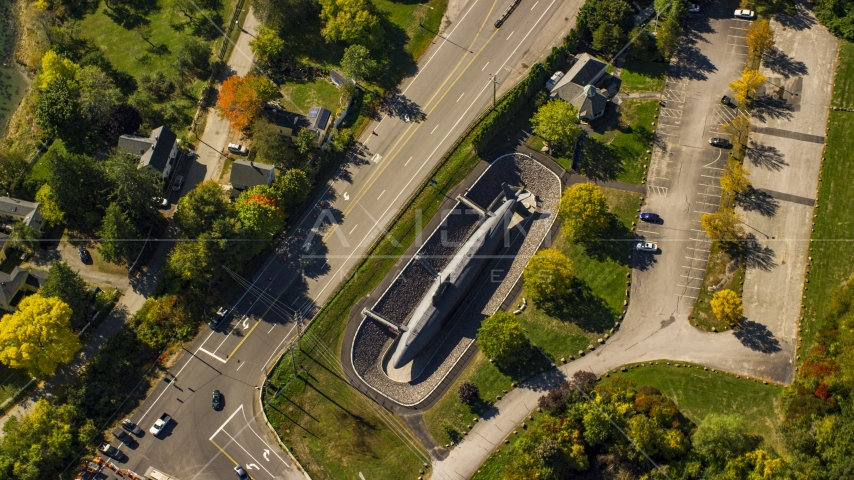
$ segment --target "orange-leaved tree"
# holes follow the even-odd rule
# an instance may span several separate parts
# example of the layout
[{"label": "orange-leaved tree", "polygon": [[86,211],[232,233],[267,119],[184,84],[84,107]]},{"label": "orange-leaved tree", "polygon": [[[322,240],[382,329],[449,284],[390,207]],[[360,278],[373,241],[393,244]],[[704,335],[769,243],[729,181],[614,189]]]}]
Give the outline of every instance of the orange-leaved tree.
[{"label": "orange-leaved tree", "polygon": [[220,90],[216,108],[219,116],[228,120],[232,128],[239,130],[247,128],[255,117],[259,114],[264,103],[276,98],[278,91],[275,85],[266,78],[258,75],[249,74],[243,77],[233,76],[224,81]]}]

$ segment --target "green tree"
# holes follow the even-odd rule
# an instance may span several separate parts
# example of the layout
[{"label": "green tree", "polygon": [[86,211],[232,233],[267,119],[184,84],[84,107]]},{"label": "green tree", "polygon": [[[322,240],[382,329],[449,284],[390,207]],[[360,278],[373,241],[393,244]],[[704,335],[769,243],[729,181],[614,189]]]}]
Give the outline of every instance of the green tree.
[{"label": "green tree", "polygon": [[198,238],[204,233],[209,232],[213,229],[216,222],[224,218],[233,216],[233,211],[227,197],[220,184],[213,179],[200,184],[181,198],[178,203],[174,218],[175,222],[188,238]]},{"label": "green tree", "polygon": [[527,359],[529,344],[525,331],[512,314],[504,311],[498,311],[491,316],[484,320],[477,333],[476,341],[478,346],[488,358],[493,359],[500,366],[508,366]]},{"label": "green tree", "polygon": [[47,298],[37,295],[30,295],[21,300],[16,311],[3,317],[0,323],[0,362],[13,368],[22,368],[27,370],[31,376],[40,377],[52,375],[58,365],[70,361],[81,345],[77,337],[69,328],[71,313],[69,306],[57,298]]},{"label": "green tree", "polygon": [[257,34],[249,43],[251,50],[258,58],[261,63],[265,65],[269,65],[270,61],[278,58],[285,50],[285,43],[283,39],[279,37],[278,33],[272,28],[265,27],[258,30]]},{"label": "green tree", "polygon": [[117,204],[122,211],[126,212],[138,232],[149,229],[152,225],[153,219],[158,215],[152,199],[160,195],[162,182],[160,175],[152,169],[146,168],[139,168],[139,162],[138,158],[121,149],[116,149],[103,163],[103,168],[110,187],[107,196],[108,201]]},{"label": "green tree", "polygon": [[139,111],[134,107],[126,103],[116,105],[100,122],[101,136],[106,143],[112,146],[116,146],[120,136],[126,134],[133,134],[138,130],[142,123],[142,117]]},{"label": "green tree", "polygon": [[210,281],[213,277],[217,266],[214,261],[215,253],[212,248],[213,244],[206,237],[198,240],[180,242],[171,250],[167,259],[168,272],[186,282],[200,284]]},{"label": "green tree", "polygon": [[692,439],[694,449],[712,465],[721,468],[729,461],[753,449],[756,445],[756,440],[747,434],[745,427],[745,419],[737,415],[726,415],[710,413],[700,423],[697,430]]},{"label": "green tree", "polygon": [[15,183],[23,174],[27,167],[27,162],[22,153],[18,150],[8,149],[0,147],[0,188],[5,192],[11,192]]},{"label": "green tree", "polygon": [[154,298],[149,298],[138,312],[132,318],[130,322],[139,340],[153,349],[160,350],[166,346],[170,339],[174,337],[181,339],[187,339],[194,331],[194,322],[198,317],[192,315],[187,307],[185,299],[178,295],[172,294]]},{"label": "green tree", "polygon": [[106,209],[100,230],[97,232],[100,238],[100,245],[97,250],[106,261],[118,265],[126,264],[134,258],[140,249],[139,235],[132,222],[118,204],[112,202]]},{"label": "green tree", "polygon": [[209,44],[191,36],[182,36],[181,42],[176,53],[176,65],[180,70],[188,72],[199,78],[204,77],[210,73],[211,63],[211,49]]},{"label": "green tree", "polygon": [[670,58],[676,50],[679,40],[684,33],[682,28],[677,19],[670,17],[663,22],[658,28],[656,38],[656,43],[660,52],[664,55],[665,59],[670,59]]},{"label": "green tree", "polygon": [[359,44],[354,44],[345,49],[341,62],[341,68],[349,76],[358,81],[363,81],[372,77],[376,74],[378,67],[377,62],[371,58],[369,49],[364,46]]},{"label": "green tree", "polygon": [[276,196],[274,190],[264,185],[259,185],[246,190],[240,194],[235,203],[238,216],[243,226],[253,232],[257,238],[269,239],[284,228],[285,215],[279,205],[279,200]]},{"label": "green tree", "polygon": [[710,303],[712,311],[718,319],[728,327],[731,327],[740,323],[744,313],[744,309],[742,305],[742,300],[737,293],[729,289],[723,289],[715,293]]},{"label": "green tree", "polygon": [[553,304],[569,293],[573,278],[572,261],[558,249],[544,249],[536,253],[530,260],[523,273],[525,295],[536,304]]},{"label": "green tree", "polygon": [[618,25],[614,25],[603,23],[593,33],[593,47],[597,50],[610,55],[615,54],[622,46],[625,42],[625,35],[623,31]]},{"label": "green tree", "polygon": [[6,243],[10,248],[14,248],[32,254],[39,248],[39,242],[41,234],[38,230],[22,222],[15,222],[11,227]]},{"label": "green tree", "polygon": [[549,142],[549,146],[561,152],[565,151],[574,146],[581,132],[576,108],[568,102],[561,100],[553,99],[539,108],[531,119],[534,133]]},{"label": "green tree", "polygon": [[98,66],[85,66],[76,73],[76,82],[78,95],[77,100],[82,110],[82,114],[89,122],[98,123],[110,113],[123,100],[123,96],[110,77],[105,74]]},{"label": "green tree", "polygon": [[294,213],[297,207],[306,201],[311,191],[312,185],[311,179],[303,170],[295,169],[290,169],[283,174],[276,178],[272,186],[273,193],[279,198],[280,206],[283,212]]},{"label": "green tree", "polygon": [[297,167],[303,164],[302,158],[298,155],[297,150],[290,145],[289,142],[278,126],[262,118],[257,118],[252,125],[252,146],[257,157],[282,169]]},{"label": "green tree", "polygon": [[48,174],[47,183],[50,187],[59,209],[65,213],[67,220],[93,226],[98,224],[102,215],[104,207],[104,198],[109,187],[107,179],[101,166],[94,161],[90,156],[73,154],[67,151],[63,142],[59,141],[53,144],[44,155],[42,159],[47,165]]},{"label": "green tree", "polygon": [[40,212],[45,221],[49,224],[54,226],[61,224],[64,220],[65,213],[60,209],[55,196],[49,184],[45,183],[39,189],[34,199],[41,204]]},{"label": "green tree", "polygon": [[301,129],[297,135],[296,144],[299,154],[305,156],[312,152],[315,146],[315,141],[317,138],[317,134],[313,131],[306,128]]},{"label": "green tree", "polygon": [[354,140],[352,131],[348,129],[339,130],[335,129],[332,134],[331,144],[334,150],[338,152],[343,152],[352,145]]},{"label": "green tree", "polygon": [[619,26],[623,32],[630,31],[633,27],[633,21],[634,13],[630,5],[626,2],[622,0],[597,0],[585,2],[579,11],[576,26],[579,32],[579,36],[586,41],[590,41],[592,37],[592,33],[599,29],[602,24],[615,25]]},{"label": "green tree", "polygon": [[74,433],[79,413],[74,406],[68,404],[56,406],[41,397],[35,403],[31,411],[21,416],[11,415],[3,426],[4,435],[0,441],[0,474],[3,478],[27,480],[37,480],[57,477],[52,473],[60,471],[67,463],[70,456],[75,452]]},{"label": "green tree", "polygon": [[662,59],[662,55],[658,50],[656,43],[656,39],[641,27],[637,27],[629,33],[629,38],[634,38],[634,40],[628,49],[628,56],[634,59],[645,61],[657,61]]},{"label": "green tree", "polygon": [[559,209],[559,217],[563,222],[563,228],[568,237],[575,240],[583,240],[593,238],[608,226],[610,219],[606,199],[599,186],[591,183],[583,183],[571,186],[564,190]]},{"label": "green tree", "polygon": [[88,303],[88,294],[86,282],[62,260],[53,260],[48,271],[48,276],[45,284],[38,292],[41,296],[47,298],[54,297],[66,303],[71,310],[70,325],[75,330],[79,330],[87,323]]},{"label": "green tree", "polygon": [[369,0],[321,0],[321,18],[324,22],[324,27],[321,32],[324,38],[329,42],[341,42],[349,44],[359,44],[371,48],[378,47],[385,32],[382,26],[377,9]]},{"label": "green tree", "polygon": [[79,145],[81,136],[85,133],[86,122],[78,99],[78,93],[70,88],[65,80],[61,78],[54,78],[45,86],[43,91],[36,101],[36,110],[35,115],[36,121],[48,136],[56,136],[65,141],[70,145]]}]

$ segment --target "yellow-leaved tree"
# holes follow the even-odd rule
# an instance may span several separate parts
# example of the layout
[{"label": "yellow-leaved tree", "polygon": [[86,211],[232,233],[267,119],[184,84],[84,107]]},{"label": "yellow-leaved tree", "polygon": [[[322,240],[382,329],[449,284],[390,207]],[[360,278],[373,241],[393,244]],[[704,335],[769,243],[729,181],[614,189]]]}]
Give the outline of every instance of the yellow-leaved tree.
[{"label": "yellow-leaved tree", "polygon": [[751,69],[747,66],[743,71],[742,76],[738,79],[729,83],[729,88],[735,92],[735,97],[737,101],[742,102],[746,101],[753,93],[756,89],[767,81],[767,78],[757,69]]},{"label": "yellow-leaved tree", "polygon": [[568,293],[573,277],[571,260],[559,250],[551,248],[539,251],[531,258],[523,273],[525,294],[533,302],[537,304],[548,303],[553,303]]},{"label": "yellow-leaved tree", "polygon": [[69,82],[74,80],[77,73],[80,69],[79,65],[66,58],[65,59],[51,49],[42,56],[42,73],[40,74],[41,86],[43,90],[55,78],[62,78]]},{"label": "yellow-leaved tree", "polygon": [[743,316],[744,310],[742,303],[742,299],[733,290],[725,289],[715,293],[713,298],[710,302],[711,310],[717,318],[728,327],[731,327],[738,324]]},{"label": "yellow-leaved tree", "polygon": [[46,298],[39,295],[31,295],[20,301],[17,312],[5,315],[0,322],[0,362],[13,368],[24,368],[32,377],[43,377],[53,374],[58,365],[70,361],[81,346],[80,341],[70,328],[71,309],[66,303],[55,297]]},{"label": "yellow-leaved tree", "polygon": [[740,239],[744,236],[744,230],[742,226],[743,220],[732,208],[727,209],[721,209],[714,213],[701,215],[701,226],[706,232],[707,237],[724,242],[734,242]]},{"label": "yellow-leaved tree", "polygon": [[609,222],[607,202],[600,187],[592,183],[582,183],[566,188],[562,196],[558,214],[563,222],[563,228],[568,237],[574,240],[588,239],[594,237],[607,227]]},{"label": "yellow-leaved tree", "polygon": [[750,188],[751,184],[749,178],[750,173],[741,162],[730,158],[727,163],[720,180],[721,188],[726,192],[739,194],[745,192]]},{"label": "yellow-leaved tree", "polygon": [[774,46],[774,35],[769,22],[766,18],[766,20],[757,21],[751,24],[746,35],[746,40],[749,48],[752,52],[756,52],[761,55]]}]

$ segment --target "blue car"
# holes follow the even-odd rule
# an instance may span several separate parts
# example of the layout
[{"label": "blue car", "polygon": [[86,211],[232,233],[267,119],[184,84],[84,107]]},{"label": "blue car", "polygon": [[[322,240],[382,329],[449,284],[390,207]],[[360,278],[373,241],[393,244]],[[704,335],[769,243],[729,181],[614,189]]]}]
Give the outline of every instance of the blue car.
[{"label": "blue car", "polygon": [[654,213],[648,212],[644,212],[640,213],[639,218],[643,221],[654,223],[658,223],[661,219],[662,218],[658,215]]}]

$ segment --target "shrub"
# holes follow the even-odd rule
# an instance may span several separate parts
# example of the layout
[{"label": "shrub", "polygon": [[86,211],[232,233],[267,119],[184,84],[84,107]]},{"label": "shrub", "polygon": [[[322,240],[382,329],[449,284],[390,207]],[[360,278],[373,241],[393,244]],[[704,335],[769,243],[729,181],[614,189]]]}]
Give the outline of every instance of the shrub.
[{"label": "shrub", "polygon": [[475,405],[481,401],[479,389],[476,385],[470,382],[464,382],[459,386],[458,393],[461,402],[467,405],[471,406]]}]

